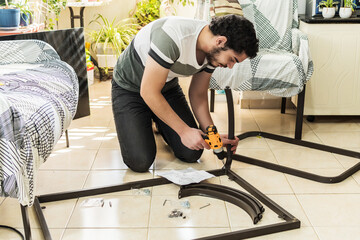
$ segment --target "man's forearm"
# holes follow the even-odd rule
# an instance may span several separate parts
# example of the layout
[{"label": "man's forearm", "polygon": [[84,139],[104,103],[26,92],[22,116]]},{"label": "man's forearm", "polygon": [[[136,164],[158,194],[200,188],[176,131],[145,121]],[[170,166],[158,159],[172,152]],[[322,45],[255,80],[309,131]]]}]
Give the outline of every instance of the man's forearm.
[{"label": "man's forearm", "polygon": [[200,128],[205,132],[207,126],[208,126],[214,123],[213,122],[209,111],[207,96],[195,95],[191,95],[190,93],[190,101],[192,109],[196,118],[200,125]]},{"label": "man's forearm", "polygon": [[189,97],[191,106],[194,114],[196,118],[199,123],[202,130],[205,131],[207,126],[213,124],[213,122],[209,111],[208,100],[208,90],[210,78],[211,74],[207,73],[205,71],[197,73],[193,77],[190,85],[189,92]]}]

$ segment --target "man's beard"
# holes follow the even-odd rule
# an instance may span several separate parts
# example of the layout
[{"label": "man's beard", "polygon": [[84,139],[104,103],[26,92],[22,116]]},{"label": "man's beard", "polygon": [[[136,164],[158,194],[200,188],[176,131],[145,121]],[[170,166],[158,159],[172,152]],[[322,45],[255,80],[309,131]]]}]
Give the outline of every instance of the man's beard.
[{"label": "man's beard", "polygon": [[214,64],[212,63],[217,61],[217,58],[216,58],[218,54],[222,51],[228,50],[226,49],[228,48],[224,48],[218,47],[220,48],[215,48],[210,51],[211,52],[206,53],[205,58],[206,56],[207,61],[211,66],[216,67],[218,67],[213,65]]}]

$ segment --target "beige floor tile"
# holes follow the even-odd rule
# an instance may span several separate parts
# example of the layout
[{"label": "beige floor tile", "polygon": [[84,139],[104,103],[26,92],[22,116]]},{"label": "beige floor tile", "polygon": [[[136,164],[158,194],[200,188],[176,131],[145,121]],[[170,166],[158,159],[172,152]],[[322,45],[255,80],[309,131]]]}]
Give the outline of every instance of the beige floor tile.
[{"label": "beige floor tile", "polygon": [[[63,201],[60,201],[48,203],[42,203],[41,206],[47,207],[43,211],[46,220],[49,228],[65,228],[75,206],[76,200],[67,200]],[[19,204],[16,199],[7,198],[4,202],[0,207],[0,214],[1,216],[0,221],[0,225],[6,225],[17,228],[23,228],[23,224],[22,220],[21,209]],[[28,208],[30,224],[31,228],[40,228],[40,225],[38,223],[34,208]]]},{"label": "beige floor tile", "polygon": [[[266,139],[266,141],[271,149],[284,148],[288,149],[291,148],[300,148],[305,149],[305,147],[300,146],[293,144],[288,143],[280,141],[278,141],[270,139]],[[324,144],[322,142],[313,131],[304,131],[303,129],[302,134],[302,140],[304,141],[316,143],[320,144]],[[295,133],[294,129],[293,131],[289,131],[277,133],[277,134],[282,136],[287,137],[294,139]]]},{"label": "beige floor tile", "polygon": [[[322,193],[360,193],[360,187],[352,177],[350,177],[339,183],[329,184],[321,183],[290,175],[286,175],[287,179],[288,179],[291,186],[295,193],[300,194],[307,194],[311,193],[315,194]],[[303,169],[311,173],[323,176],[333,177],[338,175],[345,171],[345,169]]]},{"label": "beige floor tile", "polygon": [[42,170],[38,171],[36,181],[35,189],[36,195],[40,195],[59,192],[79,190],[82,189],[88,174],[88,171],[60,171]]},{"label": "beige floor tile", "polygon": [[86,149],[88,150],[82,149],[67,148],[65,149],[61,149],[53,151],[49,158],[45,163],[41,165],[39,169],[44,170],[90,170],[96,156],[97,150]]},{"label": "beige floor tile", "polygon": [[308,217],[311,224],[315,227],[348,227],[352,226],[360,228],[360,209],[358,206],[360,199],[360,194],[316,194],[311,195],[296,195],[305,212]]},{"label": "beige floor tile", "polygon": [[354,174],[352,176],[359,185],[360,183],[360,172],[359,171]]},{"label": "beige floor tile", "polygon": [[115,123],[114,118],[111,118],[110,122],[108,126],[110,129],[116,129],[116,127]]},{"label": "beige floor tile", "polygon": [[358,158],[354,157],[350,157],[338,154],[334,154],[335,158],[339,159],[338,160],[342,165],[344,167],[347,169],[351,167],[360,162],[360,148],[349,148],[351,149],[347,149],[351,151],[357,152],[359,157]]},{"label": "beige floor tile", "polygon": [[124,162],[121,153],[120,149],[99,149],[99,150],[97,154],[93,165],[91,169],[94,170],[104,170],[108,169],[109,170],[113,170],[128,169],[128,168]]},{"label": "beige floor tile", "polygon": [[[104,187],[123,184],[128,182],[139,181],[153,178],[152,170],[146,173],[137,173],[130,170],[109,170],[107,171],[90,171],[89,175],[86,181],[84,188],[85,189]],[[133,189],[135,190],[126,191],[114,192],[107,194],[112,196],[115,195],[129,195],[133,196],[138,194],[138,189]],[[151,187],[142,189],[144,190],[152,192]]]},{"label": "beige floor tile", "polygon": [[360,229],[358,226],[354,227],[337,227],[333,226],[331,227],[315,227],[315,230],[321,240],[337,240],[341,239],[346,240],[358,240],[360,235]]},{"label": "beige floor tile", "polygon": [[[226,203],[226,205],[230,221],[230,225],[232,229],[238,227],[255,227],[264,226],[282,222],[286,222],[279,218],[277,214],[264,204],[262,204],[266,211],[263,214],[263,218],[255,225],[254,225],[250,216],[242,209],[230,203]],[[301,226],[311,226],[301,206],[294,195],[266,195],[270,198],[281,207],[283,208],[295,217],[301,221]]]},{"label": "beige floor tile", "polygon": [[[246,169],[234,169],[234,172],[265,194],[294,194],[284,174],[274,171],[263,169],[248,168]],[[221,178],[220,177],[222,184],[229,186],[234,186],[233,181],[228,181],[225,176]],[[227,184],[232,183],[229,185]]]},{"label": "beige floor tile", "polygon": [[[52,239],[55,240],[61,240],[62,238],[63,232],[64,234],[65,229],[51,229],[51,228],[49,229]],[[45,238],[43,236],[41,229],[32,229],[32,235],[34,240],[45,240]]]},{"label": "beige floor tile", "polygon": [[100,147],[100,148],[105,149],[120,149],[120,147],[117,135],[115,128],[112,128],[108,127],[110,128],[108,132],[104,135],[102,143]]},{"label": "beige floor tile", "polygon": [[[269,147],[265,139],[265,138],[259,136],[255,136],[253,137],[249,137],[239,141],[237,149],[237,152],[242,152],[241,151],[241,149],[260,149],[258,148],[265,149],[269,149]],[[240,151],[239,150],[240,148]]]},{"label": "beige floor tile", "polygon": [[322,151],[309,148],[294,148],[292,149],[273,149],[272,151],[274,154],[280,165],[298,169],[305,168],[342,168],[342,166],[332,154],[327,152]]},{"label": "beige floor tile", "polygon": [[76,204],[78,200],[76,199],[72,199],[68,200],[58,201],[53,202],[41,203],[41,206],[45,206],[46,207],[43,211],[44,216],[47,222],[49,228],[65,228],[74,210]]},{"label": "beige floor tile", "polygon": [[[181,200],[188,200],[190,204],[190,208],[180,208],[175,207],[170,204],[163,205],[164,201],[167,199],[171,201],[176,201],[178,197],[174,196],[152,196],[151,206],[150,219],[149,227],[190,227],[225,228],[229,228],[229,223],[225,207],[224,201],[218,200],[211,198],[202,197],[198,196],[193,196],[184,198]],[[183,212],[185,219],[180,217],[174,218],[169,218],[168,216],[175,208]],[[207,207],[201,209],[199,208],[206,205],[210,203],[211,204]]]},{"label": "beige floor tile", "polygon": [[327,145],[338,147],[346,149],[357,148],[360,146],[360,131],[352,132],[318,132],[316,133],[324,144]]},{"label": "beige floor tile", "polygon": [[[18,240],[21,238],[17,234],[11,231],[7,230],[0,229],[0,239],[13,240]],[[49,229],[51,236],[53,240],[61,240],[62,235],[64,231],[64,229]],[[41,229],[33,229],[35,228],[31,229],[32,239],[37,240],[44,240],[43,235],[41,231]],[[19,230],[25,237],[24,233],[24,229],[19,228],[16,230]]]},{"label": "beige floor tile", "polygon": [[[300,227],[302,228],[282,232],[261,236],[253,238],[249,238],[249,239],[254,240],[302,240],[319,240],[318,236],[317,235],[312,227]],[[237,230],[241,230],[244,228],[235,228],[234,231]]]},{"label": "beige floor tile", "polygon": [[70,125],[69,129],[79,128],[83,127],[90,128],[102,128],[104,129],[108,127],[110,122],[110,119],[105,119],[105,122],[104,119],[100,117],[102,116],[96,116],[96,117],[92,115],[92,111],[91,110],[91,115],[77,119],[73,120]]},{"label": "beige floor tile", "polygon": [[[236,154],[242,155],[248,157],[253,158],[264,161],[269,162],[276,164],[278,164],[277,160],[275,159],[274,155],[270,149],[240,149],[238,148],[236,152]],[[244,168],[260,168],[260,167],[253,165],[234,160],[232,162],[231,169]]]},{"label": "beige floor tile", "polygon": [[[99,149],[99,148],[101,144],[104,139],[104,135],[106,131],[110,131],[109,130],[108,128],[101,128],[93,127],[95,128],[88,127],[85,127],[81,128],[76,128],[69,130],[69,143],[70,149]],[[54,150],[60,150],[69,149],[67,148],[65,142],[66,144],[65,136],[62,136],[55,147]]]},{"label": "beige floor tile", "polygon": [[145,228],[137,228],[135,229],[67,229],[64,234],[62,240],[85,240],[114,239],[138,240],[147,240],[147,234],[148,230]]},{"label": "beige floor tile", "polygon": [[[6,225],[15,228],[23,228],[23,225],[21,211],[20,205],[17,199],[10,198],[6,198],[2,204],[0,206],[0,225]],[[28,209],[30,225],[35,228],[39,227],[38,223],[37,225],[36,217],[32,208]],[[1,231],[3,230],[2,228]]]},{"label": "beige floor tile", "polygon": [[[67,228],[135,228],[145,228],[148,226],[151,196],[107,196],[103,198],[105,202],[104,207],[83,207],[81,205],[86,198],[80,198],[71,217]],[[110,207],[108,203],[111,200],[112,206]]]},{"label": "beige floor tile", "polygon": [[149,228],[149,236],[148,240],[170,239],[173,240],[188,240],[198,238],[211,236],[216,234],[220,234],[230,232],[230,228]]}]

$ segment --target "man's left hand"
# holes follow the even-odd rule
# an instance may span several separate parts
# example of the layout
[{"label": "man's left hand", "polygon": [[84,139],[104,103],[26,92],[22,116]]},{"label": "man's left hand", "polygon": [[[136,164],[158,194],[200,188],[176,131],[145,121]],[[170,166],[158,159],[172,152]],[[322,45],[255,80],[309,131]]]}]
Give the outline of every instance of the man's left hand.
[{"label": "man's left hand", "polygon": [[235,136],[235,139],[228,139],[228,135],[226,134],[220,134],[221,139],[223,143],[223,145],[230,145],[232,146],[231,148],[231,152],[232,150],[234,155],[235,154],[237,146],[238,146],[239,138]]}]

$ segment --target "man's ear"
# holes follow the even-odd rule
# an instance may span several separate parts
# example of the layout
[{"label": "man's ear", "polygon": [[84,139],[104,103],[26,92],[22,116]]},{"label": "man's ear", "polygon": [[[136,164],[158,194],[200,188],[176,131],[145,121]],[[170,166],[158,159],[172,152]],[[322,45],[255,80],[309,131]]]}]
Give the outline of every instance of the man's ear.
[{"label": "man's ear", "polygon": [[224,36],[217,36],[215,42],[217,48],[224,48],[227,41],[227,38]]}]

